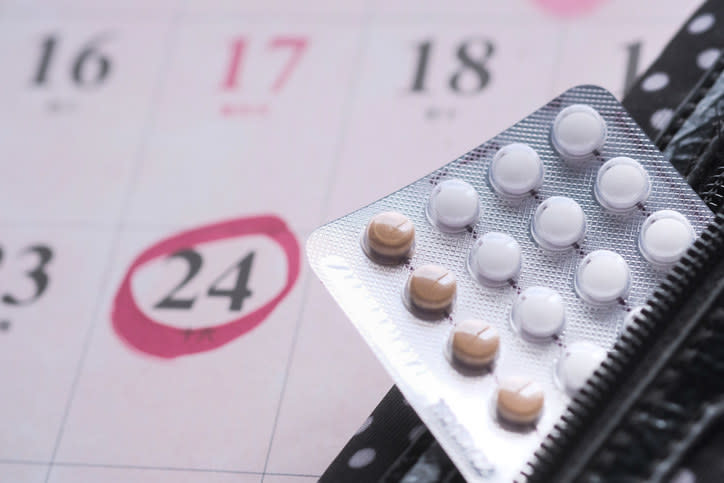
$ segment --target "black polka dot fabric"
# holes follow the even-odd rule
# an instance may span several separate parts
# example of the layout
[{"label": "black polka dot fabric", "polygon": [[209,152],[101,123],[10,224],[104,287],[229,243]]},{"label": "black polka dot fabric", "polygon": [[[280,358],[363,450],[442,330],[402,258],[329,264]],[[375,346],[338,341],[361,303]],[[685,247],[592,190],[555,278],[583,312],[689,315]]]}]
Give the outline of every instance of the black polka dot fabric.
[{"label": "black polka dot fabric", "polygon": [[626,97],[623,103],[672,164],[685,178],[714,212],[724,211],[724,89],[724,2],[711,0],[704,3],[684,25],[661,55],[638,81]]},{"label": "black polka dot fabric", "polygon": [[681,464],[673,473],[670,483],[691,483],[720,482],[724,481],[724,447],[724,420],[716,422],[690,450],[685,455]]},{"label": "black polka dot fabric", "polygon": [[[405,454],[410,455],[410,449],[415,448],[411,462],[415,460],[434,440],[415,412],[406,401],[397,387],[393,387],[361,426],[322,476],[319,482],[328,483],[351,482],[374,482],[388,480],[388,473],[399,467],[399,461]],[[425,448],[417,448],[414,444],[422,439],[427,438]]]},{"label": "black polka dot fabric", "polygon": [[724,46],[724,2],[711,0],[703,4],[682,27],[657,59],[629,90],[623,102],[627,109],[648,135],[654,140],[669,126],[677,110],[697,86],[703,76],[716,62]]}]

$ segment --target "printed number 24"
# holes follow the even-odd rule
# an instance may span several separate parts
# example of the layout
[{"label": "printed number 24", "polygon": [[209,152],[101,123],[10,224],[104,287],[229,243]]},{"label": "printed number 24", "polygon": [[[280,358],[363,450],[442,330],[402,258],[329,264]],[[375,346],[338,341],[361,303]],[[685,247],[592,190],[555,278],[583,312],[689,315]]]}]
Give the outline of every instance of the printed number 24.
[{"label": "printed number 24", "polygon": [[[252,264],[255,252],[251,252],[234,265],[222,273],[217,279],[213,281],[207,292],[207,296],[226,297],[230,299],[229,311],[241,311],[243,300],[253,294],[247,287]],[[158,309],[174,309],[191,310],[196,300],[196,296],[189,298],[177,298],[176,294],[197,275],[203,264],[202,255],[193,249],[185,249],[172,254],[167,258],[179,258],[185,260],[188,265],[188,271],[183,280],[177,285],[160,301],[154,307]],[[217,285],[235,270],[237,272],[236,281],[233,289],[221,289]]]}]

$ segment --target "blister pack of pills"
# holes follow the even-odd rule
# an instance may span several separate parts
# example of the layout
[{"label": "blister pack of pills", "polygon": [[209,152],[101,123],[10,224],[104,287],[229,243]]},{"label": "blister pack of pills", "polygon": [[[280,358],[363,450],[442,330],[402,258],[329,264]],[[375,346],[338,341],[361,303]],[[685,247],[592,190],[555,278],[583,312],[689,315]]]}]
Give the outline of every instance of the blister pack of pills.
[{"label": "blister pack of pills", "polygon": [[400,190],[314,231],[306,245],[311,266],[377,355],[409,401],[468,481],[509,481],[515,478],[564,410],[569,401],[605,357],[626,322],[712,218],[712,214],[610,93],[596,86],[579,86],[566,92],[489,141]]}]

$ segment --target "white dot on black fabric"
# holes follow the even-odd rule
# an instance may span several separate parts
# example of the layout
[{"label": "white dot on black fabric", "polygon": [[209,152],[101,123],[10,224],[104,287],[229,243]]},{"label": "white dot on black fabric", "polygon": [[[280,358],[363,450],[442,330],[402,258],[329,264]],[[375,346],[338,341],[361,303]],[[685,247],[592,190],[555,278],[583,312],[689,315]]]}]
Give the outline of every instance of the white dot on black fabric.
[{"label": "white dot on black fabric", "polygon": [[350,458],[347,465],[351,468],[360,468],[364,467],[368,465],[374,460],[376,456],[376,451],[372,448],[363,448],[354,453]]},{"label": "white dot on black fabric", "polygon": [[650,122],[653,127],[660,130],[666,127],[670,121],[674,113],[671,108],[663,108],[654,112],[650,118]]},{"label": "white dot on black fabric", "polygon": [[425,430],[425,426],[423,425],[416,425],[410,432],[408,436],[409,440],[412,441],[416,440]]},{"label": "white dot on black fabric", "polygon": [[705,70],[710,68],[718,58],[720,54],[719,49],[715,48],[710,48],[703,51],[697,55],[696,62],[698,67]]},{"label": "white dot on black fabric", "polygon": [[692,34],[698,34],[703,32],[709,29],[713,26],[715,22],[715,18],[713,14],[709,13],[704,13],[699,15],[690,21],[687,27],[687,31]]},{"label": "white dot on black fabric", "polygon": [[676,472],[670,481],[670,483],[696,483],[697,478],[695,474],[690,470],[686,468],[683,468]]},{"label": "white dot on black fabric", "polygon": [[373,416],[369,416],[362,424],[355,433],[355,435],[357,435],[363,432],[370,426],[373,421]]},{"label": "white dot on black fabric", "polygon": [[662,72],[656,72],[647,76],[642,83],[641,88],[645,91],[649,92],[653,91],[657,91],[664,88],[669,82],[669,77],[666,73]]}]

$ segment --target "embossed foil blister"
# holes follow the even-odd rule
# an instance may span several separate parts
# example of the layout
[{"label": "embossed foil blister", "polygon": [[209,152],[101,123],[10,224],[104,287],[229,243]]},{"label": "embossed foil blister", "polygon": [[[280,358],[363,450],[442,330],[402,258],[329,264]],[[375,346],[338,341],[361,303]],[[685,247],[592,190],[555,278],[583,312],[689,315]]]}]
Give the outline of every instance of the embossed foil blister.
[{"label": "embossed foil blister", "polygon": [[[581,86],[571,89],[485,143],[404,188],[314,231],[306,245],[311,266],[382,362],[413,407],[469,481],[510,481],[516,476],[561,415],[569,399],[556,378],[556,365],[567,346],[584,340],[609,350],[622,328],[627,314],[643,303],[665,273],[641,255],[638,235],[647,216],[660,210],[675,210],[686,218],[698,234],[712,218],[712,213],[664,158],[612,94],[597,86]],[[551,128],[557,114],[567,106],[586,104],[602,115],[607,127],[606,141],[593,158],[582,164],[563,161],[551,142]],[[650,180],[650,196],[632,212],[620,215],[604,208],[597,200],[593,189],[600,165],[621,155],[635,159],[645,168]],[[604,306],[594,305],[578,296],[574,281],[577,267],[593,250],[611,250],[624,258],[631,272],[630,289],[626,298]],[[457,294],[450,316],[437,321],[422,320],[410,312],[403,301],[403,291],[412,270],[428,263],[447,267],[457,277]],[[544,340],[525,339],[511,326],[510,311],[519,292],[533,286],[550,287],[562,296],[566,305],[566,325],[556,337]],[[542,185],[522,200],[505,199],[489,184],[488,169],[495,154],[504,146],[522,142],[535,150],[543,162],[545,173]],[[538,205],[555,195],[574,199],[586,215],[586,237],[570,250],[558,252],[544,249],[531,236],[531,221]],[[522,248],[522,269],[517,279],[501,287],[485,287],[468,272],[467,264],[470,248],[484,234],[492,231],[510,234]],[[454,368],[446,354],[447,341],[454,324],[469,318],[482,319],[500,332],[500,352],[490,372],[469,374]],[[373,262],[361,248],[360,235],[373,215],[392,210],[406,215],[415,225],[415,249],[408,262],[390,266]],[[450,234],[431,224],[425,211],[433,188],[446,179],[461,179],[475,187],[480,199],[480,218],[469,230]],[[493,405],[498,380],[509,375],[521,375],[535,379],[545,390],[545,403],[542,415],[534,427],[517,431],[499,423]]]}]

